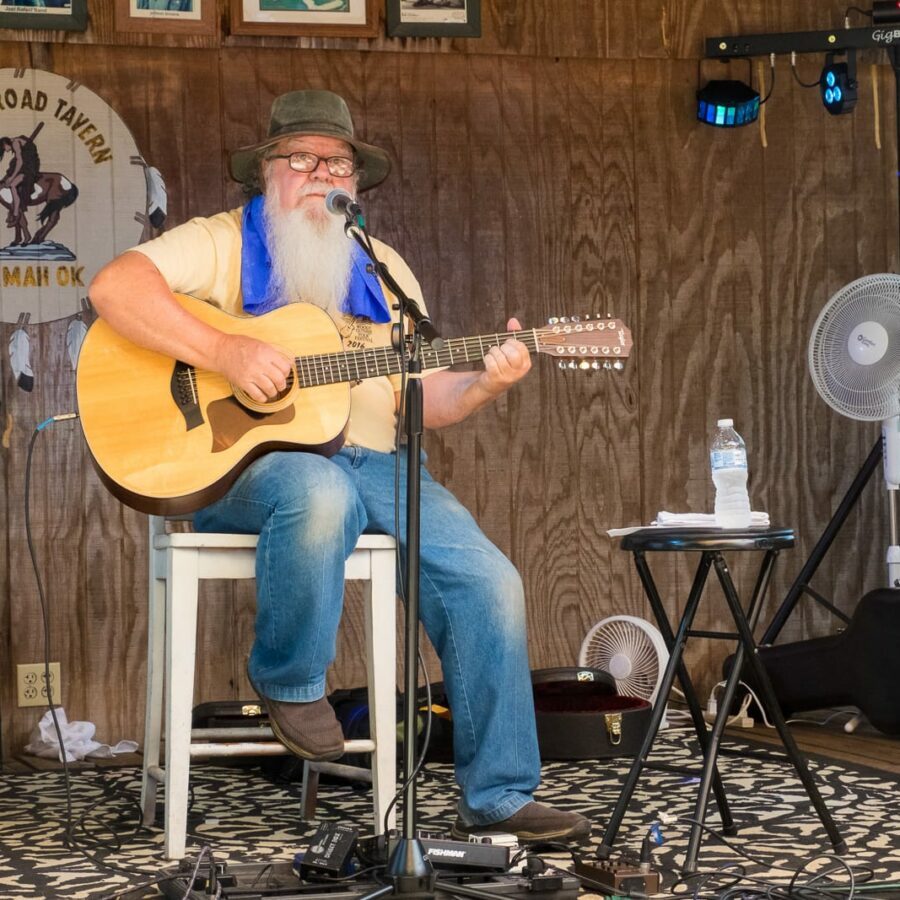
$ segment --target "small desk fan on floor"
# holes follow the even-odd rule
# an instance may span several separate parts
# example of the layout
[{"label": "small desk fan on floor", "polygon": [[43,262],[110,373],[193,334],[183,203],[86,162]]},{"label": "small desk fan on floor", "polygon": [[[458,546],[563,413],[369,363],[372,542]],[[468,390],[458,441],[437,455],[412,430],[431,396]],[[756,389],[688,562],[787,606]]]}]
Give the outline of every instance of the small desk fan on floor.
[{"label": "small desk fan on floor", "polygon": [[626,615],[617,615],[600,620],[590,629],[583,642],[579,654],[579,666],[599,669],[607,672],[615,679],[617,692],[621,696],[639,697],[655,704],[660,683],[669,655],[661,634],[653,625],[643,619]]},{"label": "small desk fan on floor", "polygon": [[[809,367],[814,386],[824,401],[838,412],[852,419],[867,421],[882,421],[883,470],[892,510],[900,481],[900,276],[893,274],[877,274],[863,277],[843,287],[829,301],[821,312],[812,331],[808,352]],[[891,539],[887,554],[888,586],[900,588],[900,553],[895,518],[891,515]]]}]

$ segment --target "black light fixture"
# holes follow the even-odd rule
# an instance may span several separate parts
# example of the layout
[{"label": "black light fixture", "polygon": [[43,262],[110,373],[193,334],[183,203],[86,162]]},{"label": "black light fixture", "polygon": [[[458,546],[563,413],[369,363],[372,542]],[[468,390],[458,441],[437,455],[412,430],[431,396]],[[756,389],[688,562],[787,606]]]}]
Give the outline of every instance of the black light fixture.
[{"label": "black light fixture", "polygon": [[847,114],[855,107],[858,97],[858,82],[856,76],[856,53],[855,49],[848,49],[846,62],[835,62],[836,53],[828,53],[819,81],[820,92],[823,104],[828,112],[833,115]]},{"label": "black light fixture", "polygon": [[758,92],[740,80],[713,80],[697,91],[697,119],[706,124],[718,127],[737,127],[753,123],[759,117],[760,97]]}]

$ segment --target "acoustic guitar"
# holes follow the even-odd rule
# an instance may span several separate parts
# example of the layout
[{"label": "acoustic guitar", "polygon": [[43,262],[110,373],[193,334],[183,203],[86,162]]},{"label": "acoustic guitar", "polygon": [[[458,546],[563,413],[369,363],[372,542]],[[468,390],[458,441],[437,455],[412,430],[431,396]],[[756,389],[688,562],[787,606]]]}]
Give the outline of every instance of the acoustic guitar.
[{"label": "acoustic guitar", "polygon": [[[140,511],[161,515],[192,512],[220,498],[249,463],[268,451],[299,450],[332,456],[342,445],[349,418],[351,385],[361,380],[401,372],[401,358],[390,346],[345,352],[335,323],[325,311],[306,303],[290,304],[258,317],[236,317],[192,297],[176,294],[178,301],[194,316],[224,332],[247,335],[285,349],[294,362],[286,390],[267,403],[258,404],[216,372],[206,371],[132,344],[99,318],[90,328],[81,347],[76,379],[79,413],[88,447],[102,480],[118,499]],[[621,368],[632,347],[631,333],[618,319],[552,319],[548,326],[514,333],[533,352],[554,355],[563,367],[587,369]],[[446,340],[440,350],[425,346],[423,368],[441,367],[482,359],[492,346],[500,345],[512,334],[502,333]]]}]

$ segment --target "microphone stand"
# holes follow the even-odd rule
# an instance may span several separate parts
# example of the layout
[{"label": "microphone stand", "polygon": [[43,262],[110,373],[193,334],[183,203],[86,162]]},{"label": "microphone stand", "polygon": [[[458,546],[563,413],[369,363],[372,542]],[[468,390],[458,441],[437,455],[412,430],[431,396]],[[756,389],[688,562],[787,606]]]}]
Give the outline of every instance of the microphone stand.
[{"label": "microphone stand", "polygon": [[406,590],[404,671],[405,684],[403,745],[404,749],[403,824],[401,837],[389,857],[386,872],[390,883],[363,896],[359,900],[373,900],[389,894],[412,898],[433,898],[436,890],[464,897],[496,899],[497,895],[484,885],[481,889],[438,880],[433,867],[416,832],[416,779],[409,776],[415,771],[417,722],[416,698],[418,686],[420,550],[421,441],[423,432],[422,341],[427,341],[437,350],[443,343],[437,330],[415,301],[411,300],[397,283],[386,266],[375,254],[362,217],[348,212],[345,232],[355,240],[372,262],[378,275],[398,300],[400,325],[394,328],[394,349],[401,354],[406,351],[401,339],[403,318],[408,316],[413,324],[411,351],[407,369],[409,377],[403,416],[407,445],[407,493],[406,552],[403,576]]}]

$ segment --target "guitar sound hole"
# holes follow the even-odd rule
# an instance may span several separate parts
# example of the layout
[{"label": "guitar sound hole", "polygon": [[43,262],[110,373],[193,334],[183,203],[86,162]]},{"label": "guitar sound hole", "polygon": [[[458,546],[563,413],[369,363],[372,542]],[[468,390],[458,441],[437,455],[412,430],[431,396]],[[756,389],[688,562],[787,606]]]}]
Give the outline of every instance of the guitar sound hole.
[{"label": "guitar sound hole", "polygon": [[292,387],[292,379],[289,379],[285,389],[276,394],[274,398],[271,398],[265,402],[269,403],[276,403],[280,401],[286,397],[291,393]]}]

